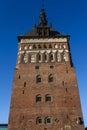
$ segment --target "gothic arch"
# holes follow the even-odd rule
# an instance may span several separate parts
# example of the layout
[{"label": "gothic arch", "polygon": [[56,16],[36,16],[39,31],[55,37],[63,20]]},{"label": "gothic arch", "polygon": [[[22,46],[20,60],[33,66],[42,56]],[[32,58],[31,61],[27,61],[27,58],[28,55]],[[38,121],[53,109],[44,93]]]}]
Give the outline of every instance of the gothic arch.
[{"label": "gothic arch", "polygon": [[47,61],[47,53],[45,51],[44,56],[44,61]]},{"label": "gothic arch", "polygon": [[50,74],[48,77],[48,82],[53,82],[54,80],[53,74]]},{"label": "gothic arch", "polygon": [[36,78],[36,83],[41,83],[41,79],[42,80],[40,75],[37,75]]},{"label": "gothic arch", "polygon": [[49,55],[50,62],[51,61],[53,61],[54,57],[52,51]]}]

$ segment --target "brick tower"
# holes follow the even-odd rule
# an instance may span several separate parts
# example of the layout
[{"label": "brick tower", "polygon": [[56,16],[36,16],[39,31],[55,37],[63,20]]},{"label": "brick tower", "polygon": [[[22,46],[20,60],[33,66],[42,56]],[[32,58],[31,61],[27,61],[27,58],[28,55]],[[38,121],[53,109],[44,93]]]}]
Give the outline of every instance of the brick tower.
[{"label": "brick tower", "polygon": [[44,9],[42,9],[40,13],[40,17],[38,26],[35,25],[33,29],[24,35],[18,37],[18,54],[16,68],[14,74],[13,86],[12,93],[10,109],[9,121],[8,126],[9,130],[84,130],[84,124],[83,119],[80,102],[78,87],[76,77],[76,73],[73,65],[72,62],[70,50],[69,41],[70,36],[68,35],[63,35],[53,29],[52,30],[52,26],[48,26]]}]

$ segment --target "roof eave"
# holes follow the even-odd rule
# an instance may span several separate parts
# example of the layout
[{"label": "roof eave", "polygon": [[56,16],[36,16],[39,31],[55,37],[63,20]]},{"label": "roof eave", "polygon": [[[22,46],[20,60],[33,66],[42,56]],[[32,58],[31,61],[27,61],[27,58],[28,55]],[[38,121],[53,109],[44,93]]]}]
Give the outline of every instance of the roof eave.
[{"label": "roof eave", "polygon": [[71,35],[60,35],[58,36],[18,36],[18,41],[20,42],[21,39],[36,39],[39,38],[37,39],[42,38],[67,38],[69,42],[70,36]]}]

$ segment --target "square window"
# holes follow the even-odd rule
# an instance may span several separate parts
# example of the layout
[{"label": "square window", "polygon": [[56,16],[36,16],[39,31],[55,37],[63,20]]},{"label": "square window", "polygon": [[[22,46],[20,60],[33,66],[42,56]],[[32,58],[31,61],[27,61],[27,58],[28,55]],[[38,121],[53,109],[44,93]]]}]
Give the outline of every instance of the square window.
[{"label": "square window", "polygon": [[40,83],[41,82],[41,78],[38,78],[37,81],[37,83]]},{"label": "square window", "polygon": [[49,101],[51,101],[51,97],[49,96],[47,96],[46,99],[47,103]]},{"label": "square window", "polygon": [[38,70],[39,68],[39,66],[35,66],[35,69]]},{"label": "square window", "polygon": [[49,118],[47,118],[47,123],[51,123],[51,119]]},{"label": "square window", "polygon": [[36,97],[36,102],[41,102],[41,97],[39,96]]},{"label": "square window", "polygon": [[41,124],[42,123],[42,119],[38,119],[38,123]]},{"label": "square window", "polygon": [[49,80],[49,82],[53,82],[53,77],[50,77]]}]

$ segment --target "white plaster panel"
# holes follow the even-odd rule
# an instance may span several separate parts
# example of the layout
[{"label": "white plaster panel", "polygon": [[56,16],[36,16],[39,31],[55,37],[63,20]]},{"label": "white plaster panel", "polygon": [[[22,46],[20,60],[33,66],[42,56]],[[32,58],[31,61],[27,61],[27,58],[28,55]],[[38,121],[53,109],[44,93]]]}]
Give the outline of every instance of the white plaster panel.
[{"label": "white plaster panel", "polygon": [[54,51],[54,53],[58,51],[56,50],[52,50],[53,53]]},{"label": "white plaster panel", "polygon": [[64,50],[58,50],[58,52],[62,53]]},{"label": "white plaster panel", "polygon": [[45,38],[42,38],[38,39],[21,39],[20,43],[44,43],[47,42],[45,43],[50,42],[67,42],[67,38],[47,38],[43,39]]}]

